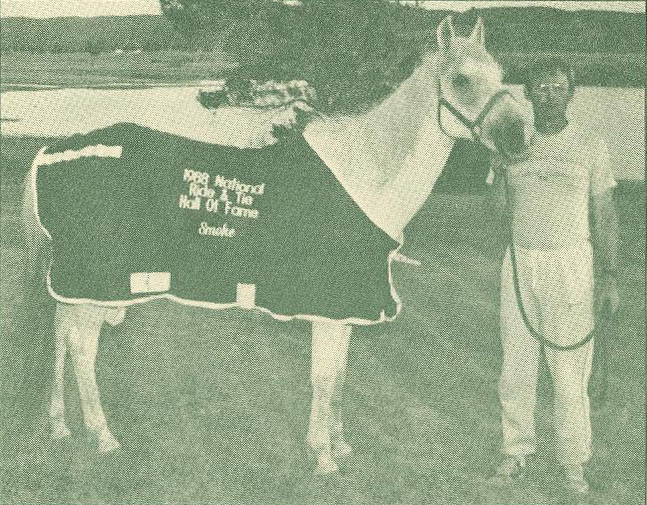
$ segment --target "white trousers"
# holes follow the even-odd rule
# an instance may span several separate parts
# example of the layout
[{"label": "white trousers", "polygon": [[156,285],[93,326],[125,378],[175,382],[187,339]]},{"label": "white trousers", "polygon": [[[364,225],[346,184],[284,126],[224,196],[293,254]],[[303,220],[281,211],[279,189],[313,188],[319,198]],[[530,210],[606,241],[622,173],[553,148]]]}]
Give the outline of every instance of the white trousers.
[{"label": "white trousers", "polygon": [[[594,323],[593,300],[593,262],[591,245],[587,242],[565,249],[545,251],[515,247],[520,289],[525,311],[533,327],[546,338],[561,345],[572,344],[582,339],[592,330]],[[542,346],[529,332],[521,317],[513,284],[510,253],[508,249],[503,265],[501,275],[501,309],[500,318],[503,352],[503,364],[499,387],[499,393],[502,409],[503,453],[524,456],[535,453],[536,441],[534,415],[536,399],[536,386]],[[554,386],[554,419],[556,431],[556,455],[562,464],[583,464],[591,457],[591,436],[590,407],[587,389],[593,359],[593,339],[576,350],[563,351],[544,346],[544,353]]]}]

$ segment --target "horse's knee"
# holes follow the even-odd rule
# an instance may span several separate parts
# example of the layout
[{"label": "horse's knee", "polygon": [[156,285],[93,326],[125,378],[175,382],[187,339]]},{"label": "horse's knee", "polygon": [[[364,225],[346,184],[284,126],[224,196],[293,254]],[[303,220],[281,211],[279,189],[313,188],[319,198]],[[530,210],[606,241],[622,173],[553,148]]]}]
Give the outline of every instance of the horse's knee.
[{"label": "horse's knee", "polygon": [[72,361],[75,367],[82,366],[94,366],[97,354],[100,326],[96,324],[90,324],[86,325],[73,325],[69,331],[68,340],[68,345]]},{"label": "horse's knee", "polygon": [[348,350],[351,327],[335,322],[314,322],[312,328],[312,354],[311,373],[313,377],[319,375],[328,378],[336,378],[341,369],[345,368]]}]

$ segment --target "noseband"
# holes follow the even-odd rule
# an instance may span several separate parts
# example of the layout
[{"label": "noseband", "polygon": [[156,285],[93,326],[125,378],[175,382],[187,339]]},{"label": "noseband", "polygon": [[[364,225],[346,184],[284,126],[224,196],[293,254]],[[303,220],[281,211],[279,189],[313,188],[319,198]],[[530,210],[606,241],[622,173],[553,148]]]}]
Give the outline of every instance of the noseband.
[{"label": "noseband", "polygon": [[508,90],[502,89],[493,94],[487,102],[482,110],[474,121],[471,121],[442,96],[440,80],[438,80],[438,101],[437,116],[439,127],[444,134],[451,137],[445,130],[442,125],[441,116],[442,106],[446,109],[470,131],[474,141],[481,142],[482,124],[493,107],[506,95],[515,98]]}]

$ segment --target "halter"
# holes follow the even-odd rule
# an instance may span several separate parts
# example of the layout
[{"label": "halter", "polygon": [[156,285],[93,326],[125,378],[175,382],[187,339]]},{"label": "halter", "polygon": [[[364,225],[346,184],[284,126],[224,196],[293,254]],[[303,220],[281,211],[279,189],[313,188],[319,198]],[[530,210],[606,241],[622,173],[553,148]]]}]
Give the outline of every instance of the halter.
[{"label": "halter", "polygon": [[441,114],[442,107],[444,107],[469,130],[475,142],[481,142],[482,129],[481,125],[493,107],[505,96],[515,97],[507,90],[502,89],[493,94],[487,102],[482,110],[474,121],[471,121],[442,96],[440,78],[438,81],[438,99],[437,118],[440,129],[446,136],[453,137],[445,131],[442,125]]}]

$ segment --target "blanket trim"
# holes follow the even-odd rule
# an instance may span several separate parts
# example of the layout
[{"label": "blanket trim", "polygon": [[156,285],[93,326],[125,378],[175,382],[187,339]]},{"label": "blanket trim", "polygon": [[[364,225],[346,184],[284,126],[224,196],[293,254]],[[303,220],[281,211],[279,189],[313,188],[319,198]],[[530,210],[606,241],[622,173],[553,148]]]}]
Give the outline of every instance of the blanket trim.
[{"label": "blanket trim", "polygon": [[72,305],[80,305],[87,304],[110,308],[122,308],[143,303],[157,299],[166,299],[183,305],[218,310],[233,308],[239,308],[249,310],[256,310],[266,313],[276,320],[284,322],[295,320],[304,320],[312,322],[331,322],[345,324],[365,326],[393,321],[400,313],[402,308],[402,302],[394,286],[392,278],[392,263],[395,255],[399,254],[400,244],[397,249],[392,251],[388,259],[388,271],[391,294],[396,303],[396,310],[393,316],[386,316],[384,308],[381,312],[379,318],[374,320],[362,318],[352,317],[341,319],[335,319],[313,314],[300,314],[290,315],[278,314],[265,307],[255,305],[250,307],[244,299],[231,303],[218,303],[201,301],[178,297],[170,293],[161,293],[125,300],[118,300],[104,301],[82,298],[70,298],[57,294],[51,284],[51,261],[47,276],[47,287],[49,293],[57,302]]},{"label": "blanket trim", "polygon": [[69,149],[62,152],[42,154],[42,161],[41,165],[50,165],[65,161],[71,161],[87,157],[114,158],[121,158],[123,147],[121,146],[107,146],[103,144],[97,144],[95,145],[87,146],[79,150],[75,150]]}]

